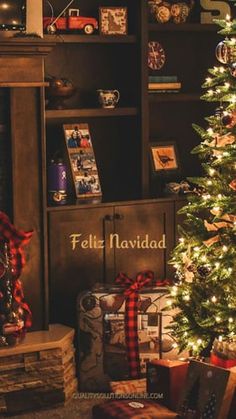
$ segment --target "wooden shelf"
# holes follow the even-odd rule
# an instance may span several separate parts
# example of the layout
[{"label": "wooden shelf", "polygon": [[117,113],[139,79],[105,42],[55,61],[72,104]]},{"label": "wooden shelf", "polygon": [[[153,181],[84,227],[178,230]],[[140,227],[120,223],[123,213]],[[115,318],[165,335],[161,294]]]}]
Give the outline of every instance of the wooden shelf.
[{"label": "wooden shelf", "polygon": [[202,100],[200,99],[201,93],[149,93],[149,102],[151,103],[170,102],[196,102]]},{"label": "wooden shelf", "polygon": [[212,32],[216,33],[219,28],[217,25],[213,24],[188,23],[183,24],[165,23],[167,24],[149,23],[148,28],[150,32],[166,32],[170,31],[179,32]]},{"label": "wooden shelf", "polygon": [[52,42],[61,44],[66,43],[96,43],[96,44],[100,43],[104,44],[111,43],[136,43],[137,39],[135,35],[87,35],[65,34],[59,34],[57,35],[44,35],[44,40],[48,42]]},{"label": "wooden shelf", "polygon": [[74,109],[52,110],[46,110],[46,118],[48,122],[51,122],[58,119],[76,118],[85,117],[106,117],[129,116],[134,116],[138,114],[138,109],[135,107],[118,107],[114,109],[93,108],[81,109]]}]

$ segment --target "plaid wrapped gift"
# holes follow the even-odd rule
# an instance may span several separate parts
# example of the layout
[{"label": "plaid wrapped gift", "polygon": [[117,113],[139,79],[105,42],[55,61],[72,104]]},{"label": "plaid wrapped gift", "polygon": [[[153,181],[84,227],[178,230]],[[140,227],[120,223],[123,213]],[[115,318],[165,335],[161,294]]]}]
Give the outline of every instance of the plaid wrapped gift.
[{"label": "plaid wrapped gift", "polygon": [[165,407],[158,404],[154,401],[147,401],[137,399],[133,400],[110,400],[104,403],[94,406],[92,410],[93,415],[93,419],[126,419],[130,418],[137,419],[169,419],[178,418],[178,414],[172,411]]}]

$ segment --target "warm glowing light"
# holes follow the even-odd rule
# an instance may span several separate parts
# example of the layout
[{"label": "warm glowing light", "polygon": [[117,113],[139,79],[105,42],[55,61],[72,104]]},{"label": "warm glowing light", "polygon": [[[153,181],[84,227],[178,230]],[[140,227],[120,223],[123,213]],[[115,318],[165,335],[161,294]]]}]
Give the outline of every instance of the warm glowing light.
[{"label": "warm glowing light", "polygon": [[227,252],[228,248],[226,245],[222,245],[224,246],[222,248],[223,252]]},{"label": "warm glowing light", "polygon": [[197,341],[198,345],[201,345],[202,343],[202,339],[198,339]]},{"label": "warm glowing light", "polygon": [[4,3],[1,5],[2,9],[6,9],[4,10],[9,9],[10,6],[8,5],[10,4]]},{"label": "warm glowing light", "polygon": [[226,89],[229,89],[230,87],[230,83],[229,82],[225,82],[224,86],[225,86]]},{"label": "warm glowing light", "polygon": [[187,294],[188,295],[184,295],[183,298],[185,301],[189,301],[190,300],[190,296]]},{"label": "warm glowing light", "polygon": [[233,323],[233,321],[234,321],[232,317],[231,317],[228,319],[229,323]]},{"label": "warm glowing light", "polygon": [[212,177],[216,172],[215,169],[211,168],[210,168],[209,173]]},{"label": "warm glowing light", "polygon": [[221,319],[218,315],[216,318],[216,322],[218,323],[221,322]]},{"label": "warm glowing light", "polygon": [[219,261],[218,263],[217,261],[215,264],[216,269],[219,269],[220,265]]},{"label": "warm glowing light", "polygon": [[217,302],[217,299],[214,295],[211,299],[212,302],[215,303]]}]

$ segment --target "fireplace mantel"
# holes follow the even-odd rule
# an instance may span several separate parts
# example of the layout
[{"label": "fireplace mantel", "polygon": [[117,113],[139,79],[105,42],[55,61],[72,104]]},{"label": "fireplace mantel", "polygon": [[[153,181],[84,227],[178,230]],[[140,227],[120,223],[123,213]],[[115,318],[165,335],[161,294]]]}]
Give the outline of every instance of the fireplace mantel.
[{"label": "fireplace mantel", "polygon": [[11,175],[12,181],[11,218],[16,226],[25,230],[34,230],[34,234],[27,252],[27,263],[21,278],[24,284],[25,296],[33,312],[33,330],[40,330],[48,327],[48,307],[47,297],[48,291],[46,270],[44,231],[46,185],[45,144],[45,133],[44,118],[45,114],[44,103],[44,88],[45,84],[44,69],[44,59],[50,52],[54,45],[39,38],[6,38],[0,40],[0,89],[6,88],[8,93],[8,104],[9,125],[7,129],[7,141],[11,141],[11,158],[12,166]]}]

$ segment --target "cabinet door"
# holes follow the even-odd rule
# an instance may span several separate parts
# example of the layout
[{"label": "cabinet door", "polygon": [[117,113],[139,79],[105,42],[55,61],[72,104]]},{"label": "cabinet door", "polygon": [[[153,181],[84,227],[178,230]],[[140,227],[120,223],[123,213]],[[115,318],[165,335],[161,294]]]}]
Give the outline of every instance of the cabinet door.
[{"label": "cabinet door", "polygon": [[[140,271],[148,269],[155,273],[155,279],[164,279],[171,275],[171,270],[167,263],[174,244],[174,214],[173,203],[162,203],[144,203],[120,206],[115,207],[115,232],[117,235],[115,250],[115,269],[116,273],[122,271],[133,277]],[[122,248],[122,241],[125,246],[127,241],[128,248]],[[165,248],[154,248],[159,244],[161,246],[165,245]],[[142,246],[147,248],[139,248]]]},{"label": "cabinet door", "polygon": [[49,280],[50,286],[50,322],[60,322],[74,326],[76,317],[76,297],[81,291],[89,289],[96,283],[106,282],[106,270],[108,274],[113,267],[113,261],[114,257],[112,249],[106,246],[106,241],[113,229],[112,207],[105,207],[97,208],[85,208],[73,210],[68,210],[52,211],[49,216],[49,251],[50,259],[49,264],[50,276]]}]

